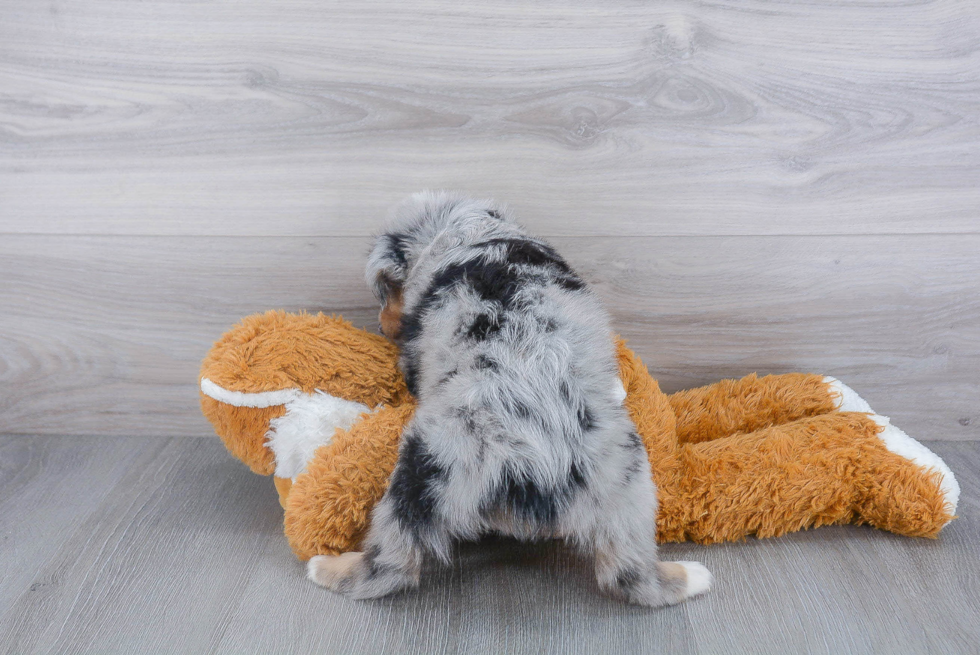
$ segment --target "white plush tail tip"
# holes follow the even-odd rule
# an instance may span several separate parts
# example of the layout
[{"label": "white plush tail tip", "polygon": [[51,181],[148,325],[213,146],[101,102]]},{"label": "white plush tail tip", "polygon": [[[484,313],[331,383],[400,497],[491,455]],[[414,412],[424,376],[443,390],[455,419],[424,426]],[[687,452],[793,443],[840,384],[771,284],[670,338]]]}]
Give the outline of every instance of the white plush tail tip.
[{"label": "white plush tail tip", "polygon": [[676,563],[684,567],[687,575],[687,581],[686,596],[691,597],[705,592],[709,590],[713,581],[713,576],[701,563],[690,561],[680,561]]}]

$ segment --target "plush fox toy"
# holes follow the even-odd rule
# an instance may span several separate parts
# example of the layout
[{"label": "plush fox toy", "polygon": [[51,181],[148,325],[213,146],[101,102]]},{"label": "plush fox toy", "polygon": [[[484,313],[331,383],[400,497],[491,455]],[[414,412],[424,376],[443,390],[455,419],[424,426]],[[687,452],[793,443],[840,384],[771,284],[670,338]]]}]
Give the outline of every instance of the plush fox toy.
[{"label": "plush fox toy", "polygon": [[[709,543],[741,539],[749,535],[769,537],[828,524],[867,524],[903,535],[935,537],[955,513],[960,489],[951,471],[938,456],[875,413],[854,391],[833,378],[807,374],[748,376],[666,396],[638,358],[620,340],[618,352],[625,404],[646,446],[659,498],[657,540]],[[271,312],[246,318],[216,343],[203,362],[200,379],[202,409],[230,452],[257,473],[273,476],[285,514],[285,534],[298,559],[357,550],[376,502],[382,497],[397,459],[401,432],[413,414],[414,402],[397,367],[398,348],[384,338],[356,328],[338,317]]]}]

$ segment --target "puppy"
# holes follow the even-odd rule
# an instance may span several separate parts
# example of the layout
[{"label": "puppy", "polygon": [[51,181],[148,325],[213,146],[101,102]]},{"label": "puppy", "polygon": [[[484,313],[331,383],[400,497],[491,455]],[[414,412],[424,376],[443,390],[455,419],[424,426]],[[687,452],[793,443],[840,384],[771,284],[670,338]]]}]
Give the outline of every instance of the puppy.
[{"label": "puppy", "polygon": [[377,239],[367,265],[367,279],[383,306],[380,317],[383,332],[401,344],[400,366],[419,407],[405,432],[389,487],[373,512],[363,551],[312,558],[308,576],[316,583],[357,598],[373,598],[418,585],[424,556],[448,560],[454,540],[476,538],[491,531],[523,539],[562,538],[593,556],[599,586],[625,601],[650,606],[673,604],[708,589],[712,576],[695,562],[658,562],[655,539],[656,495],[646,451],[622,403],[624,397],[609,320],[597,298],[551,246],[528,235],[499,205],[444,193],[421,192],[397,208],[387,230]]}]

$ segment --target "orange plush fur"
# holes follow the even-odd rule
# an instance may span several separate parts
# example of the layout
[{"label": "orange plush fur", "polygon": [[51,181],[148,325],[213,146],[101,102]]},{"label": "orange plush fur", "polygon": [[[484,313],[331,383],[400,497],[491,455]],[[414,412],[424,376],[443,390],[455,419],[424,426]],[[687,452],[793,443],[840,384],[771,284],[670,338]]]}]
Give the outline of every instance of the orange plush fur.
[{"label": "orange plush fur", "polygon": [[[292,389],[310,393],[317,389],[362,403],[372,408],[382,404],[400,404],[410,401],[410,396],[397,366],[397,347],[383,337],[358,330],[344,320],[309,315],[290,315],[283,312],[270,312],[248,317],[214,344],[202,364],[202,376],[223,388],[244,393],[254,393]],[[273,452],[264,445],[270,420],[284,414],[283,404],[265,408],[236,407],[201,393],[202,410],[230,452],[258,474],[271,475],[275,467]]]},{"label": "orange plush fur", "polygon": [[[834,411],[837,404],[832,387],[819,375],[791,374],[730,380],[670,395],[664,395],[639,359],[620,341],[618,351],[626,405],[647,448],[659,499],[658,540],[710,543],[740,539],[750,535],[767,538],[806,528],[838,523],[864,523],[904,535],[934,537],[953,515],[940,488],[940,474],[889,451],[877,435],[883,429],[868,414]],[[357,550],[375,503],[382,497],[397,459],[400,436],[415,407],[397,367],[397,348],[382,337],[367,333],[338,318],[271,312],[247,318],[218,341],[203,363],[201,377],[228,391],[250,394],[295,388],[309,394],[316,390],[366,405],[370,410],[346,430],[338,428],[329,444],[319,447],[295,480],[275,478],[285,512],[285,535],[298,558]],[[232,405],[201,393],[202,408],[231,453],[261,475],[275,470],[274,453],[265,445],[271,419],[284,415],[286,406],[253,407]]]}]

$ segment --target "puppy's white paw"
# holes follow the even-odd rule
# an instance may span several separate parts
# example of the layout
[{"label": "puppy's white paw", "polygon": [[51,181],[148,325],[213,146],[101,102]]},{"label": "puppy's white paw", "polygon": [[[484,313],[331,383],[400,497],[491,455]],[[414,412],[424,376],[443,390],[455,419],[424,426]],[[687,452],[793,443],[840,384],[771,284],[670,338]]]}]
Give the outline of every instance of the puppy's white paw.
[{"label": "puppy's white paw", "polygon": [[676,563],[684,567],[687,576],[686,597],[691,597],[705,592],[709,590],[713,581],[713,576],[701,563],[690,561],[680,561]]},{"label": "puppy's white paw", "polygon": [[348,552],[338,556],[320,555],[312,557],[307,564],[307,577],[313,582],[319,585],[336,591],[344,581],[349,579],[355,567],[363,559],[363,552]]}]

